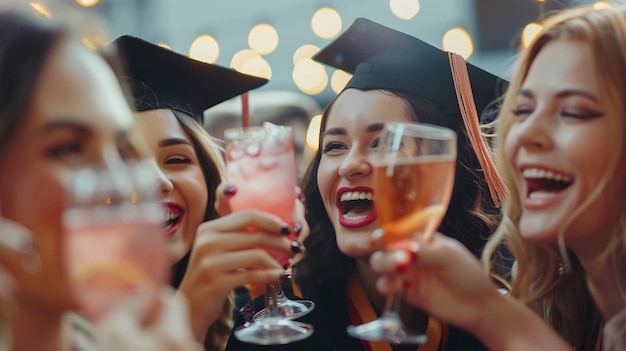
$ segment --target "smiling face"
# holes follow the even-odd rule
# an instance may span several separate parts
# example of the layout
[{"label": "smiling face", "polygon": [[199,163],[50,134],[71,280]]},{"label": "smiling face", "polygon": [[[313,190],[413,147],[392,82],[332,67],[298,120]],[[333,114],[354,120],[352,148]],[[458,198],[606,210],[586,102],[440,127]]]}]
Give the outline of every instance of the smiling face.
[{"label": "smiling face", "polygon": [[[579,206],[589,197],[600,182],[609,164],[612,146],[611,141],[611,120],[617,117],[605,114],[596,75],[592,67],[593,58],[590,47],[582,42],[568,41],[553,41],[541,50],[535,59],[517,95],[513,113],[515,119],[505,140],[505,152],[515,171],[522,203],[522,210],[519,224],[521,235],[529,241],[556,244],[558,230]],[[571,224],[565,233],[566,245],[581,256],[598,254],[608,241],[607,224],[610,220],[612,203],[609,199],[611,188],[607,187]]]},{"label": "smiling face", "polygon": [[79,44],[62,42],[51,50],[40,75],[28,112],[5,148],[0,152],[0,196],[2,216],[22,224],[33,232],[35,249],[42,262],[40,269],[34,274],[17,275],[19,300],[29,307],[44,310],[66,308],[72,304],[69,297],[68,284],[63,273],[62,258],[63,225],[61,220],[70,184],[77,171],[88,166],[120,167],[124,158],[136,156],[136,151],[131,145],[133,121],[132,115],[113,72],[103,60]]},{"label": "smiling face", "polygon": [[373,210],[373,178],[372,167],[373,149],[378,146],[381,131],[384,123],[395,121],[412,121],[408,104],[401,98],[379,91],[362,91],[354,89],[346,89],[334,102],[328,114],[320,145],[322,152],[317,175],[318,186],[326,211],[335,230],[338,247],[345,255],[356,258],[365,258],[371,254],[370,235],[378,226],[376,215]]},{"label": "smiling face", "polygon": [[159,170],[161,191],[167,211],[165,215],[165,233],[169,238],[170,258],[172,265],[179,260],[190,250],[195,238],[197,228],[203,222],[208,201],[208,192],[203,171],[191,140],[184,131],[172,111],[168,109],[155,109],[136,113],[137,122],[155,156],[154,160]]}]

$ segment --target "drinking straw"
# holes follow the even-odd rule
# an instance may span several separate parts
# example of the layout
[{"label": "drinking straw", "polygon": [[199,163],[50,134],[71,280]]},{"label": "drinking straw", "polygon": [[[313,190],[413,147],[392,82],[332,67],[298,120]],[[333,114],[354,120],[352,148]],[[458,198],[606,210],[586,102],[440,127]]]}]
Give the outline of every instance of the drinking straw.
[{"label": "drinking straw", "polygon": [[248,92],[246,92],[241,95],[242,101],[242,127],[247,128],[245,127],[250,127],[250,116],[249,107]]}]

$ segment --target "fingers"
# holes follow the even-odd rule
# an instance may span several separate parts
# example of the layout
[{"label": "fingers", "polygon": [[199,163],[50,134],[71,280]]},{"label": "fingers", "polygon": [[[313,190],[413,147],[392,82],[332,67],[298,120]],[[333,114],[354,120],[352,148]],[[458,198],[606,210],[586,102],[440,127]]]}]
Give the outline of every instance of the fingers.
[{"label": "fingers", "polygon": [[285,235],[290,233],[292,229],[277,216],[259,211],[255,210],[245,210],[239,212],[233,213],[208,222],[203,223],[199,228],[205,228],[211,231],[222,232],[240,232],[249,231],[251,228],[271,234],[280,235]]},{"label": "fingers", "polygon": [[259,268],[274,269],[282,271],[282,267],[279,263],[263,250],[258,249],[254,250],[247,250],[231,252],[225,254],[205,257],[201,263],[210,268],[203,272],[207,279],[213,279],[215,274],[218,272],[233,272],[240,269],[253,270],[251,269]]},{"label": "fingers", "polygon": [[215,195],[216,201],[215,199],[214,207],[220,216],[226,215],[232,212],[229,201],[228,199],[236,194],[237,190],[235,186],[224,183],[220,183],[216,189]]}]

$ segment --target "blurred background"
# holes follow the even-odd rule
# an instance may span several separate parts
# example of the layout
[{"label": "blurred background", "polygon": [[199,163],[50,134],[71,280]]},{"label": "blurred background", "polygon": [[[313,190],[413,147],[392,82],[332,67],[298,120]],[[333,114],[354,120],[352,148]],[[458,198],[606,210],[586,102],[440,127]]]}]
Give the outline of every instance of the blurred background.
[{"label": "blurred background", "polygon": [[[576,5],[594,3],[596,7],[611,6],[610,1],[584,0],[291,0],[42,0],[30,3],[35,10],[45,14],[49,6],[60,4],[81,8],[102,18],[110,31],[111,39],[123,34],[131,34],[202,61],[228,66],[247,73],[270,78],[270,83],[250,93],[250,102],[253,121],[271,120],[295,125],[304,134],[298,138],[304,143],[306,130],[309,123],[349,80],[349,74],[313,62],[310,57],[349,27],[356,18],[363,17],[417,37],[439,48],[459,53],[472,63],[503,78],[508,78],[517,47],[532,38],[539,28],[536,22],[552,12]],[[209,109],[206,128],[220,138],[222,130],[236,122],[241,110],[238,98]],[[314,123],[309,127],[311,136],[315,133]]]}]

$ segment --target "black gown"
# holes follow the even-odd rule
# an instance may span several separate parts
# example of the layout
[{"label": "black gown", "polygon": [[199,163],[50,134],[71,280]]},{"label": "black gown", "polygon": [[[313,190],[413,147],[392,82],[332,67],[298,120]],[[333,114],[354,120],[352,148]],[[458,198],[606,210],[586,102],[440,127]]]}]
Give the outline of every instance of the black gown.
[{"label": "black gown", "polygon": [[[386,342],[384,348],[373,348],[367,343],[348,335],[346,331],[347,326],[352,324],[345,288],[339,289],[325,289],[311,279],[307,279],[300,274],[298,281],[299,285],[295,286],[287,282],[283,286],[285,295],[293,299],[301,298],[299,293],[294,295],[294,291],[301,287],[301,293],[305,299],[314,301],[316,305],[313,311],[297,320],[297,321],[310,324],[315,328],[313,335],[303,340],[285,345],[271,345],[265,346],[246,343],[239,340],[231,334],[225,351],[264,350],[287,351],[373,351],[382,350],[405,351],[463,351],[486,350],[486,347],[470,334],[464,331],[445,324],[441,323],[441,333],[436,334],[440,337],[428,346],[424,345],[391,345]],[[264,308],[264,297],[262,296],[251,301],[254,305],[254,310],[258,311]],[[236,319],[234,330],[245,323],[244,315],[239,315]]]}]

